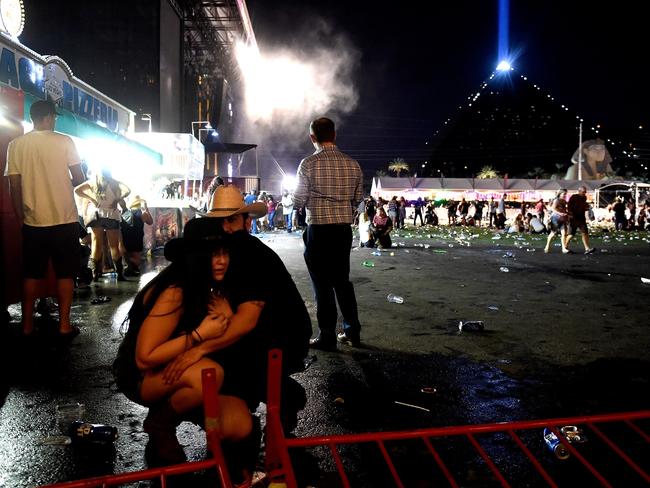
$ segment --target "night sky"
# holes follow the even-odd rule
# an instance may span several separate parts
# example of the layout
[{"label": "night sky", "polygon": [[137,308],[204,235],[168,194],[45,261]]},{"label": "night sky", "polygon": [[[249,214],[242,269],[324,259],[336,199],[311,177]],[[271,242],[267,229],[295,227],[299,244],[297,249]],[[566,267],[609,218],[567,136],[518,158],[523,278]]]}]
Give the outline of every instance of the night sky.
[{"label": "night sky", "polygon": [[[248,8],[261,52],[285,47],[298,53],[306,49],[333,48],[332,38],[343,39],[344,50],[355,59],[347,83],[353,86],[358,96],[356,107],[350,111],[334,110],[330,113],[338,122],[338,144],[358,159],[370,175],[398,156],[415,163],[425,158],[429,147],[425,143],[492,72],[497,62],[498,0],[456,0],[448,2],[387,2],[379,1],[247,0]],[[648,62],[648,34],[644,33],[647,20],[642,2],[625,1],[609,2],[578,0],[510,0],[510,51],[518,53],[514,66],[517,74],[522,73],[591,124],[599,123],[620,132],[649,123],[650,103],[647,76],[642,74]],[[55,44],[56,36],[91,45],[87,35],[97,19],[89,19],[88,28],[67,24],[65,17],[53,19],[50,13],[41,16],[37,0],[25,0],[27,21],[23,42],[43,54],[60,54],[78,72],[77,66]],[[291,124],[301,131],[289,133],[274,126],[267,146],[285,169],[291,170],[311,148],[306,133],[309,118],[318,114],[310,114]],[[57,36],[43,34],[51,28]],[[257,139],[237,142],[262,142]]]},{"label": "night sky", "polygon": [[[339,143],[367,166],[380,166],[395,157],[418,159],[426,153],[425,141],[492,72],[497,62],[498,26],[498,1],[408,2],[289,0],[285,1],[249,0],[248,5],[260,50],[279,45],[298,45],[319,17],[332,26],[332,33],[344,35],[361,54],[353,76],[360,95],[358,108],[340,119]],[[648,34],[644,33],[647,16],[642,12],[642,3],[544,0],[510,0],[510,50],[519,53],[514,65],[516,72],[526,76],[590,123],[623,130],[647,123],[650,106],[647,78],[641,73],[648,61]]]}]

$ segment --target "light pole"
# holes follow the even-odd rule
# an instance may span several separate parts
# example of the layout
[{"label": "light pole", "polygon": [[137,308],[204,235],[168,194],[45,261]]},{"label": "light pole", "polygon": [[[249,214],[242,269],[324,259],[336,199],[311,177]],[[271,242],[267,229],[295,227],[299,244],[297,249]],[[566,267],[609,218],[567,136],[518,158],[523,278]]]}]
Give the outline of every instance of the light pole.
[{"label": "light pole", "polygon": [[148,121],[148,132],[151,133],[152,131],[152,121],[151,114],[145,113],[143,113],[141,119],[143,121]]},{"label": "light pole", "polygon": [[583,155],[582,144],[582,132],[583,122],[581,118],[579,128],[579,144],[578,153],[579,151],[578,158],[578,180],[581,181],[582,179],[582,159]]},{"label": "light pole", "polygon": [[[192,135],[198,139],[200,140],[200,133],[199,131],[199,136],[198,138],[195,134],[195,125],[197,125],[206,124],[205,129],[209,130],[213,128],[211,126],[209,121],[193,121],[192,124]],[[200,129],[198,130],[202,130],[204,129]]]}]

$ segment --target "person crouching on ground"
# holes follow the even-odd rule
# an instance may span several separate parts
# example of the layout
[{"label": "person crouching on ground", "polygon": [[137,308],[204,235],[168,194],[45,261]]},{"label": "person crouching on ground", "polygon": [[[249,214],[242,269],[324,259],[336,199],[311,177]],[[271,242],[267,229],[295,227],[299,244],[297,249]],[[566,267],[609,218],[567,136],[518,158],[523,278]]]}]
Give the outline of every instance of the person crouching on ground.
[{"label": "person crouching on ground", "polygon": [[371,224],[370,219],[365,211],[359,214],[358,228],[359,236],[359,247],[366,247],[370,248],[374,247],[374,239],[372,234],[370,230]]},{"label": "person crouching on ground", "polygon": [[[237,305],[234,315],[225,298],[231,293],[225,289],[225,277],[229,267],[230,257],[225,237],[200,238],[200,236],[189,236],[186,229],[185,237],[171,240],[166,246],[165,255],[172,263],[138,293],[128,314],[128,328],[113,365],[113,372],[119,389],[131,400],[150,408],[142,427],[149,436],[146,455],[152,464],[172,464],[186,461],[185,454],[176,436],[176,428],[184,417],[202,404],[203,397],[201,371],[206,368],[214,368],[217,373],[217,383],[220,388],[224,378],[224,371],[218,363],[205,357],[205,349],[233,343],[254,326],[261,310],[259,306],[247,302]],[[246,403],[237,397],[220,395],[220,422],[222,439],[240,441],[248,436],[252,428],[252,419]],[[182,364],[175,360],[183,356]]]},{"label": "person crouching on ground", "polygon": [[373,227],[371,228],[374,240],[378,242],[378,248],[390,248],[392,245],[390,234],[393,228],[393,224],[391,218],[386,213],[383,207],[379,207],[373,221]]}]

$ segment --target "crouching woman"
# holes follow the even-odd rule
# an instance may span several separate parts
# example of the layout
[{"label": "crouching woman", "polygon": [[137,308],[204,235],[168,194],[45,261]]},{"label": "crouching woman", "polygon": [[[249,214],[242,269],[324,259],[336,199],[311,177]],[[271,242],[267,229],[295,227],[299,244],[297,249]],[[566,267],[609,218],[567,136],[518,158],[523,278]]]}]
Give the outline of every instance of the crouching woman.
[{"label": "crouching woman", "polygon": [[[150,435],[146,454],[160,464],[170,464],[182,462],[187,458],[176,436],[176,427],[201,405],[203,396],[201,371],[206,368],[215,368],[218,388],[223,384],[224,372],[220,365],[204,356],[205,344],[229,344],[237,340],[242,333],[253,328],[259,315],[254,306],[245,308],[234,316],[229,307],[224,307],[222,288],[230,260],[225,237],[191,239],[187,237],[175,239],[174,261],[136,295],[127,320],[128,328],[112,367],[118,387],[130,400],[150,408],[142,427]],[[246,438],[252,429],[251,415],[244,401],[232,396],[220,395],[220,422],[222,439],[236,441]],[[179,368],[177,358],[190,358]]]}]

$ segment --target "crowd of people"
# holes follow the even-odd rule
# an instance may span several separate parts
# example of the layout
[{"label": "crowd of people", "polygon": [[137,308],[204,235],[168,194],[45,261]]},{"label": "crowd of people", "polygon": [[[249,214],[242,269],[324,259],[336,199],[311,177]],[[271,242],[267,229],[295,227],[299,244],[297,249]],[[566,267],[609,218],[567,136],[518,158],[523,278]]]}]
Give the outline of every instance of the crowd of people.
[{"label": "crowd of people", "polygon": [[[556,235],[561,235],[563,253],[571,253],[567,246],[579,229],[586,253],[595,252],[589,244],[587,220],[596,222],[594,212],[587,200],[587,191],[585,186],[579,188],[578,192],[567,199],[567,190],[560,189],[552,200],[546,202],[541,198],[534,202],[517,202],[514,209],[507,201],[507,194],[502,194],[497,200],[492,196],[486,200],[467,200],[463,197],[458,201],[452,199],[438,204],[437,208],[446,211],[448,226],[483,226],[508,233],[548,234],[547,253]],[[413,220],[412,227],[428,225],[435,226],[440,224],[436,210],[436,203],[420,197],[414,201],[407,201],[402,197],[394,196],[389,200],[367,196],[357,208],[354,222],[357,227],[360,247],[391,247],[390,232],[394,229],[402,229],[411,221],[407,217],[409,207]],[[650,204],[643,202],[637,207],[631,199],[625,200],[621,195],[606,209],[608,213],[598,223],[620,230],[650,230]]]}]

